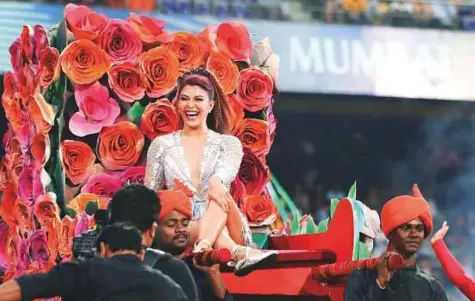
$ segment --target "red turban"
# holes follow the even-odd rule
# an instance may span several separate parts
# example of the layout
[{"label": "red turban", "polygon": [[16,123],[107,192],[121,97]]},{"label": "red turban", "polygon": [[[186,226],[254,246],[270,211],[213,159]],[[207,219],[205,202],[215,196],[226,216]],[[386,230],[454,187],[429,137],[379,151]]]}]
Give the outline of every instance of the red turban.
[{"label": "red turban", "polygon": [[193,197],[193,193],[183,184],[177,180],[175,180],[174,190],[166,190],[158,191],[158,196],[160,200],[161,209],[160,212],[159,219],[161,219],[173,211],[177,211],[192,219],[192,209],[191,198]]},{"label": "red turban", "polygon": [[427,231],[426,235],[429,235],[433,229],[433,222],[429,204],[424,198],[420,192],[417,184],[414,184],[413,191],[414,196],[403,195],[395,197],[387,202],[383,207],[381,214],[382,229],[387,238],[392,230],[419,217],[425,226]]}]

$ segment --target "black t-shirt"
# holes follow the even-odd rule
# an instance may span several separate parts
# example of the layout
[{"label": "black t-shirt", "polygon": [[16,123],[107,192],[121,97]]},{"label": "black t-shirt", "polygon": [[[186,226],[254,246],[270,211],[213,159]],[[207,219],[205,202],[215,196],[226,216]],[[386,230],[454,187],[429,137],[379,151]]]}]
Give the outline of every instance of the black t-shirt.
[{"label": "black t-shirt", "polygon": [[198,289],[192,274],[190,270],[186,264],[182,261],[174,258],[171,255],[161,251],[149,248],[146,252],[144,262],[152,266],[163,273],[168,276],[182,288],[188,298],[189,301],[199,301]]},{"label": "black t-shirt", "polygon": [[231,294],[227,290],[223,299],[219,298],[215,295],[211,286],[205,273],[194,266],[192,260],[189,258],[185,260],[185,261],[191,271],[192,274],[198,288],[199,297],[201,301],[232,301],[234,300]]},{"label": "black t-shirt", "polygon": [[161,300],[172,301],[184,301],[188,300],[182,289],[171,279],[161,272],[142,263],[138,257],[133,255],[121,255],[111,258],[94,258],[87,261],[76,263],[65,263],[57,266],[46,274],[26,275],[16,279],[21,289],[22,301],[28,301],[40,298],[48,298],[60,296],[68,300],[95,301],[157,301]]}]

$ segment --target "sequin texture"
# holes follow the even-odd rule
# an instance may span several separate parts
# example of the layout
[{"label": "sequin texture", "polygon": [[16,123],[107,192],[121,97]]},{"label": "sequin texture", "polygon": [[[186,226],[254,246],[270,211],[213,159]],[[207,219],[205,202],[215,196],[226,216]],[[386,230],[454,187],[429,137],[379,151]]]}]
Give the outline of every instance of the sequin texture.
[{"label": "sequin texture", "polygon": [[[236,137],[228,135],[223,135],[210,130],[209,129],[206,143],[203,150],[201,166],[200,179],[201,186],[199,190],[193,185],[188,167],[185,158],[184,148],[181,143],[182,131],[158,137],[153,140],[148,150],[146,172],[144,183],[149,188],[156,190],[172,188],[174,179],[178,179],[188,186],[194,192],[194,197],[192,202],[193,214],[193,219],[200,219],[206,210],[206,204],[205,200],[209,187],[209,182],[211,178],[218,177],[222,180],[225,186],[229,189],[239,170],[243,155],[242,145]],[[248,246],[252,241],[252,235],[246,217],[241,212],[241,217],[243,225],[243,235]]]}]

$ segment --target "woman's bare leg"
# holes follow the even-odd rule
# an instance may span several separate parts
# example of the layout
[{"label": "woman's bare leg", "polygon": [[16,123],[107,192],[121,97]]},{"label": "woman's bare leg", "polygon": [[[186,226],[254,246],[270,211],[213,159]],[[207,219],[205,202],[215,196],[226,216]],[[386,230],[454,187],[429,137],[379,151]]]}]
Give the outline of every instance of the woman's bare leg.
[{"label": "woman's bare leg", "polygon": [[206,248],[212,246],[225,227],[227,219],[227,215],[219,205],[214,202],[209,202],[208,208],[200,220],[199,225],[198,232],[197,249]]},{"label": "woman's bare leg", "polygon": [[243,228],[243,224],[241,216],[241,214],[237,205],[234,201],[231,205],[230,203],[230,209],[228,213],[226,225],[227,230],[231,239],[235,242],[240,245],[244,244]]}]

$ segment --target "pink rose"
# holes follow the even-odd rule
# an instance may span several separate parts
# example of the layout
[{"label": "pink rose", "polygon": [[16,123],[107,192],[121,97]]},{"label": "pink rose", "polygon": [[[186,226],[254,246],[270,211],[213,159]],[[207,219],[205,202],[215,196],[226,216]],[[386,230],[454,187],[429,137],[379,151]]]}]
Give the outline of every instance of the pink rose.
[{"label": "pink rose", "polygon": [[131,167],[126,169],[120,176],[120,181],[124,184],[122,185],[135,184],[143,184],[145,175],[145,166],[137,166],[135,167]]},{"label": "pink rose", "polygon": [[10,230],[7,224],[3,222],[0,222],[0,271],[4,271],[7,266],[8,258],[6,250],[8,239],[8,235],[9,237]]},{"label": "pink rose", "polygon": [[101,33],[108,23],[108,19],[103,15],[95,12],[85,6],[80,6],[73,4],[67,4],[64,10],[65,18],[68,29],[72,32],[76,40],[82,39],[86,39],[93,40]]},{"label": "pink rose", "polygon": [[90,229],[93,225],[94,220],[93,217],[85,213],[82,213],[79,217],[76,225],[75,232],[75,236],[79,236],[80,235],[84,232]]},{"label": "pink rose", "polygon": [[75,96],[76,102],[79,108],[79,112],[75,113],[71,118],[69,126],[72,133],[80,138],[88,135],[97,133],[104,127],[112,125],[120,113],[120,108],[118,103],[113,98],[109,97],[109,93],[107,88],[98,82],[96,82],[90,85],[77,85],[76,87]]},{"label": "pink rose", "polygon": [[18,187],[18,194],[26,203],[33,204],[36,200],[36,199],[44,193],[44,188],[41,182],[41,168],[34,168],[31,166],[23,168],[19,176]]},{"label": "pink rose", "polygon": [[46,233],[42,230],[36,230],[33,234],[28,241],[28,254],[30,254],[31,261],[35,262],[37,265],[37,269],[41,270],[45,270],[47,267],[51,266],[51,262],[54,261],[50,256],[50,252],[47,241]]},{"label": "pink rose", "polygon": [[109,22],[99,38],[101,47],[110,57],[112,62],[134,61],[142,51],[142,43],[135,33],[131,25],[125,21],[116,19]]},{"label": "pink rose", "polygon": [[103,173],[90,177],[85,185],[82,187],[81,192],[84,193],[90,193],[106,198],[110,199],[115,192],[121,189],[122,185],[120,179],[112,175],[107,174]]}]

